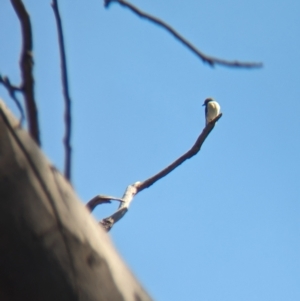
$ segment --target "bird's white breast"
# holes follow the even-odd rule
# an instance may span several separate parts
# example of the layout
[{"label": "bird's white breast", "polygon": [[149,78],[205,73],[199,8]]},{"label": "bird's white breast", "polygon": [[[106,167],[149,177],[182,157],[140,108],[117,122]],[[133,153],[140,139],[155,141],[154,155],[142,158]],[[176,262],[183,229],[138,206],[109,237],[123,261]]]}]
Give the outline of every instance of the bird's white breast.
[{"label": "bird's white breast", "polygon": [[206,121],[207,123],[211,121],[215,118],[220,114],[220,106],[216,101],[212,101],[207,104],[207,112]]}]

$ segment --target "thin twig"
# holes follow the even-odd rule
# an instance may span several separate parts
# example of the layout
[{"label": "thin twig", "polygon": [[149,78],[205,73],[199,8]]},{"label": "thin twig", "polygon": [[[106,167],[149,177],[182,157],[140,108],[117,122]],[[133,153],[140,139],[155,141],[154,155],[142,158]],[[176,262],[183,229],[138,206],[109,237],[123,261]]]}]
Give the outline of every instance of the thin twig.
[{"label": "thin twig", "polygon": [[72,154],[71,141],[70,143],[71,137],[71,100],[69,92],[68,76],[67,69],[66,56],[65,49],[63,32],[61,19],[57,0],[53,0],[52,5],[51,3],[53,9],[56,21],[58,34],[59,48],[60,52],[61,68],[62,83],[64,100],[65,104],[65,112],[64,116],[65,120],[65,135],[63,140],[65,149],[65,162],[64,175],[70,182],[71,178],[71,160]]},{"label": "thin twig", "polygon": [[38,145],[40,145],[40,137],[38,119],[38,115],[36,103],[34,95],[34,87],[33,66],[32,43],[32,35],[31,24],[29,16],[23,3],[21,0],[11,0],[12,5],[19,19],[21,25],[22,35],[22,48],[20,61],[20,65],[22,80],[21,86],[25,100],[25,104],[27,115],[29,132]]},{"label": "thin twig", "polygon": [[86,207],[92,212],[96,206],[101,205],[99,204],[111,203],[111,200],[120,201],[118,202],[123,202],[123,199],[110,196],[102,195],[97,195],[86,204]]},{"label": "thin twig", "polygon": [[104,0],[105,7],[108,7],[110,3],[115,2],[119,3],[122,6],[129,8],[133,12],[142,18],[144,18],[164,28],[189,49],[205,63],[207,63],[211,66],[217,65],[221,65],[229,67],[250,68],[260,68],[264,65],[261,63],[252,62],[248,62],[230,61],[221,59],[206,55],[200,51],[187,40],[166,23],[161,20],[142,11],[130,3],[123,0]]},{"label": "thin twig", "polygon": [[[121,200],[122,201],[118,209],[115,213],[108,217],[101,220],[100,223],[106,231],[109,231],[117,221],[119,221],[126,213],[135,195],[154,184],[156,182],[166,176],[184,162],[194,156],[200,151],[201,147],[208,136],[214,127],[217,121],[222,117],[222,113],[215,118],[215,119],[208,123],[201,133],[192,147],[184,154],[177,159],[171,164],[153,176],[149,178],[142,182],[137,182],[133,184],[128,186]],[[113,200],[118,198],[109,197],[109,199]],[[96,197],[87,204],[90,204]],[[94,205],[93,210],[97,204]]]},{"label": "thin twig", "polygon": [[0,82],[7,90],[10,96],[14,101],[20,113],[20,118],[19,122],[20,126],[23,124],[25,117],[23,108],[18,98],[17,97],[15,92],[21,92],[21,88],[13,85],[10,82],[9,78],[5,76],[1,76],[1,73],[0,76]]},{"label": "thin twig", "polygon": [[197,154],[200,150],[202,145],[214,127],[216,122],[222,117],[222,112],[221,114],[217,116],[214,120],[208,123],[199,136],[192,148],[180,157],[167,167],[155,175],[140,183],[137,188],[137,193],[149,187],[159,180],[164,177],[171,172],[185,161],[190,158]]}]

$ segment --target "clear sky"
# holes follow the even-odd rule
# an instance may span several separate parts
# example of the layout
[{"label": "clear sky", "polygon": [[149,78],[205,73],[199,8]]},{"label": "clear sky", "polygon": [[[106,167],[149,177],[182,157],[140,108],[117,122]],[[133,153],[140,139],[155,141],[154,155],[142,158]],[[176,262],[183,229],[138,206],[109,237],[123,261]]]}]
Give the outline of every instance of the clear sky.
[{"label": "clear sky", "polygon": [[[300,117],[300,82],[299,78],[300,62],[300,0],[227,0],[182,1],[176,0],[133,0],[139,8],[166,21],[203,52],[220,58],[264,62],[264,69],[243,70],[220,67],[210,68],[164,30],[142,19],[114,3],[106,10],[100,0],[77,1],[59,1],[65,34],[73,111],[73,185],[84,203],[97,194],[107,194],[121,197],[128,185],[145,179],[162,169],[192,146],[204,126],[204,110],[201,105],[206,97],[213,96],[220,104],[224,115],[206,141],[200,153],[135,198],[128,213],[113,229],[110,234],[119,252],[140,281],[155,300],[252,301],[300,301]],[[25,4],[30,12],[33,24],[36,91],[40,117],[43,149],[54,164],[61,169],[63,165],[63,112],[56,28],[50,1],[25,0]],[[13,83],[19,83],[19,69],[20,37],[19,24],[8,0],[0,3],[0,73],[8,75]],[[100,219],[116,210],[115,204],[103,206],[96,210],[95,217]],[[0,95],[15,113],[15,106],[1,86]]]}]

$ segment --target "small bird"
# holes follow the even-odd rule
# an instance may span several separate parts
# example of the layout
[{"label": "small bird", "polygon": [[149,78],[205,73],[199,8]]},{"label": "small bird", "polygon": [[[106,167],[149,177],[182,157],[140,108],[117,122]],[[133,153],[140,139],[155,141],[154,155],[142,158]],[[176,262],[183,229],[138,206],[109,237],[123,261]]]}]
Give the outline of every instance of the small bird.
[{"label": "small bird", "polygon": [[207,98],[204,102],[203,106],[205,106],[205,111],[206,125],[211,121],[217,117],[220,113],[220,105],[212,98]]}]

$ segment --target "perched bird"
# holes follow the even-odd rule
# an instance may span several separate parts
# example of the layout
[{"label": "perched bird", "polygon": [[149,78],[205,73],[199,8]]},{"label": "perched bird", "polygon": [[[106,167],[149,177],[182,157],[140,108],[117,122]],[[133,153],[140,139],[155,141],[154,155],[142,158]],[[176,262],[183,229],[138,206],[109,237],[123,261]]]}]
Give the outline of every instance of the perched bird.
[{"label": "perched bird", "polygon": [[217,117],[220,113],[220,105],[212,98],[207,98],[204,102],[203,106],[205,106],[205,111],[206,125],[211,121]]}]

